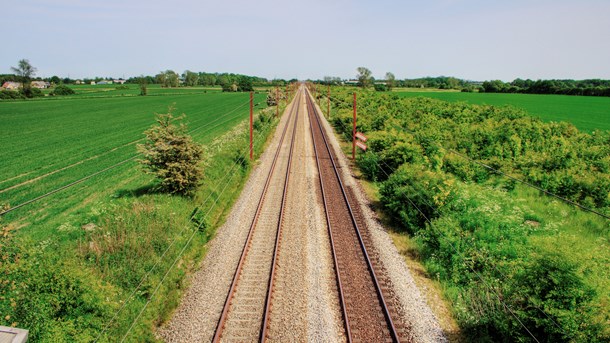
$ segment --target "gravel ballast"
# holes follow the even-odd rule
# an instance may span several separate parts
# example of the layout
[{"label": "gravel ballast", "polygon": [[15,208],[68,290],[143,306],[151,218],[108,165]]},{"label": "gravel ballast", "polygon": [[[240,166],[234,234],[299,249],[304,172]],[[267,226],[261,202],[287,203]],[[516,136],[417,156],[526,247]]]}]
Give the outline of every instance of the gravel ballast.
[{"label": "gravel ballast", "polygon": [[[198,270],[188,279],[190,285],[172,319],[158,330],[158,337],[167,342],[208,342],[212,340],[239,258],[282,132],[287,122],[292,106],[300,106],[301,108],[286,204],[289,208],[285,214],[269,322],[268,340],[274,342],[346,342],[328,233],[320,189],[319,175],[315,160],[308,117],[303,96],[287,108],[270,143],[255,167],[223,226],[218,229],[215,238],[208,244],[208,251]],[[350,190],[350,196],[358,200],[356,204],[363,220],[378,261],[382,266],[398,304],[396,308],[411,330],[410,337],[417,342],[447,342],[436,319],[416,286],[407,266],[386,231],[380,224],[360,186],[352,176],[348,163],[329,124],[324,120],[320,120],[337,159],[343,181]]]}]

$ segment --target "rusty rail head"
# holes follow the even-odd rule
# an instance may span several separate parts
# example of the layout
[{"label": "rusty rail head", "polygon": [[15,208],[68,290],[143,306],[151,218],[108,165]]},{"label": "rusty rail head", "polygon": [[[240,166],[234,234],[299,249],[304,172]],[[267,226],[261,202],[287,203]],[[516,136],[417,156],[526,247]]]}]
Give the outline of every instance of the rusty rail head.
[{"label": "rusty rail head", "polygon": [[276,152],[268,175],[266,179],[262,194],[260,199],[253,219],[251,223],[241,256],[232,280],[230,288],[220,317],[212,340],[215,343],[219,342],[222,334],[227,317],[230,305],[239,280],[244,261],[249,249],[253,232],[259,217],[267,190],[270,183],[271,177],[275,169],[276,164],[281,148],[284,139],[291,119],[295,110],[291,110],[290,115],[285,126]]},{"label": "rusty rail head", "polygon": [[[331,227],[326,200],[324,196],[325,192],[324,186],[320,177],[319,181],[321,189],[326,221],[327,225],[333,261],[339,294],[340,305],[342,309],[342,313],[344,320],[344,330],[345,328],[348,343],[352,343],[352,337],[345,301],[342,282],[338,268],[339,268],[335,249],[334,240]],[[313,121],[312,119],[315,115],[310,102],[308,98],[306,101],[308,109],[310,128],[314,149],[314,153],[318,170],[320,170],[320,164],[315,142],[314,135]]]},{"label": "rusty rail head", "polygon": [[294,126],[293,127],[292,137],[289,151],[288,162],[280,210],[278,225],[271,266],[271,269],[264,309],[262,327],[259,342],[265,342],[267,337],[268,325],[271,306],[271,298],[274,284],[276,264],[281,236],[281,232],[284,215],[284,210],[285,206],[292,160],[296,133],[296,129],[298,124],[300,103],[296,101],[297,106]]},{"label": "rusty rail head", "polygon": [[323,140],[330,157],[330,160],[333,166],[334,172],[337,177],[342,193],[350,213],[350,217],[354,226],[357,237],[368,267],[375,286],[376,292],[382,306],[383,312],[388,324],[388,328],[394,342],[400,342],[397,331],[392,319],[386,302],[383,295],[369,256],[363,241],[362,237],[346,192],[331,151],[328,141],[327,141],[325,132],[320,121],[318,113],[309,96],[307,99],[309,106],[312,110],[312,114],[319,126]]}]

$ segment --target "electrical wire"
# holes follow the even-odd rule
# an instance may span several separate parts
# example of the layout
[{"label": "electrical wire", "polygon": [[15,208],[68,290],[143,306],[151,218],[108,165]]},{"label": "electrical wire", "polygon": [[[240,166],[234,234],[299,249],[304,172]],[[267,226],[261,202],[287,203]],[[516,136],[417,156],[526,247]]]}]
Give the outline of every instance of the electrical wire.
[{"label": "electrical wire", "polygon": [[[0,194],[1,194],[10,190],[18,188],[30,183],[35,182],[62,171],[72,168],[85,162],[99,158],[122,148],[132,145],[145,139],[147,137],[142,137],[142,138],[117,146],[110,149],[99,154],[73,163],[51,171],[42,175],[24,181],[18,184],[0,190]],[[218,105],[213,107],[204,109],[190,114],[193,115],[198,115],[205,112],[212,112],[222,107],[226,107],[227,106]],[[19,177],[18,176],[0,181],[0,184]],[[198,123],[208,118],[200,118],[192,123]],[[205,124],[189,132],[191,133],[200,129],[205,126]],[[221,118],[218,117],[207,124],[208,125]],[[241,106],[237,108],[242,107],[249,103],[249,100]],[[35,171],[33,170],[25,174],[30,174]]]},{"label": "electrical wire", "polygon": [[[212,197],[213,193],[218,193],[220,187],[224,181],[224,186],[217,197],[204,216],[206,218],[215,206],[222,195],[237,173],[231,172],[238,166],[242,167],[248,158],[244,155],[234,161],[232,166],[218,184],[219,186],[217,190],[209,192],[207,198],[201,203],[204,204]],[[183,234],[187,227],[185,227],[166,249],[155,264],[144,276],[140,281],[138,285],[132,292],[123,305],[115,314],[95,340],[96,343],[115,320],[120,312],[125,308],[150,274],[159,264],[163,259],[169,250],[177,240]],[[158,285],[154,292],[132,323],[129,329],[123,338],[123,341],[125,339],[145,309],[148,305],[175,264],[176,260],[172,265]],[[269,121],[263,128],[264,129],[258,131],[253,139],[253,145],[263,142],[265,141],[260,138],[264,138],[263,134],[273,123],[273,121]],[[177,260],[184,251],[194,236],[199,230],[205,221],[201,221],[178,256]],[[198,206],[191,216],[192,217],[201,209]],[[229,180],[226,179],[230,176]]]},{"label": "electrical wire", "polygon": [[[466,267],[476,274],[479,279],[485,284],[488,290],[492,291],[504,308],[508,310],[511,314],[528,333],[536,342],[540,342],[538,340],[526,326],[522,322],[516,315],[510,307],[505,303],[497,292],[489,285],[485,281],[481,275],[467,264],[466,263]],[[422,215],[425,220],[434,230],[438,231],[432,222],[418,206],[407,195],[403,193],[411,205]],[[448,242],[453,249],[455,253],[463,257],[463,255],[459,253],[456,247],[450,242]],[[559,325],[543,311],[539,307],[538,309],[544,314],[556,324],[554,325]],[[389,176],[384,169],[380,169],[385,173],[388,178]],[[343,123],[341,123],[345,131],[347,129]],[[492,265],[497,272],[499,270],[493,265]],[[384,160],[381,162],[385,164]],[[561,329],[563,328],[557,326]]]},{"label": "electrical wire", "polygon": [[[4,211],[0,212],[0,217],[15,210],[22,207],[45,198],[58,192],[66,189],[83,182],[89,179],[102,173],[113,169],[137,158],[140,155],[136,154],[135,155],[108,167],[89,175],[68,184],[58,188],[32,199],[12,207]],[[222,122],[209,128],[209,123],[207,124],[208,129],[207,132],[227,122]],[[227,112],[229,113],[218,117],[214,122],[220,118],[225,116],[231,113],[234,113],[237,109],[232,110],[234,111]],[[241,107],[245,106],[245,104],[240,106]]]}]

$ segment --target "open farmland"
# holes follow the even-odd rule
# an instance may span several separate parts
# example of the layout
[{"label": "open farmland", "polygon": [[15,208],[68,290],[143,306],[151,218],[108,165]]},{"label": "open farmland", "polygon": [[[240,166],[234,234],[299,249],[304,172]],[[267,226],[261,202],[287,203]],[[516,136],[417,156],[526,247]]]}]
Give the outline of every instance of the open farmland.
[{"label": "open farmland", "polygon": [[531,114],[537,116],[546,121],[564,121],[571,122],[582,131],[591,132],[596,129],[603,130],[610,130],[610,98],[604,97],[590,97],[558,95],[514,94],[488,93],[465,93],[453,91],[427,91],[396,89],[396,94],[406,98],[423,96],[452,102],[463,101],[473,104],[482,104],[498,106],[510,105],[527,110]]},{"label": "open farmland", "polygon": [[[140,93],[140,88],[138,84],[127,84],[123,85],[117,84],[110,84],[106,85],[69,85],[76,93],[71,97],[98,97],[121,96],[138,96]],[[221,87],[208,87],[200,86],[194,87],[168,88],[161,87],[160,85],[150,84],[152,85],[147,85],[147,96],[174,95],[197,94],[215,93],[221,92]]]},{"label": "open farmland", "polygon": [[[185,113],[196,141],[203,142],[209,141],[247,117],[247,105],[248,99],[246,94],[217,94],[204,95],[86,99],[70,99],[54,101],[21,102],[3,103],[0,108],[0,119],[3,123],[0,143],[3,147],[0,157],[4,165],[12,167],[0,169],[0,193],[3,200],[13,206],[125,160],[135,155],[135,142],[143,137],[142,132],[154,122],[154,113],[165,113],[169,105],[175,103],[177,114]],[[123,174],[136,164],[132,162],[100,176],[105,182],[91,182],[99,185],[100,191],[107,190],[108,185],[121,186],[122,181],[130,178]],[[239,111],[230,112],[242,104]]]}]

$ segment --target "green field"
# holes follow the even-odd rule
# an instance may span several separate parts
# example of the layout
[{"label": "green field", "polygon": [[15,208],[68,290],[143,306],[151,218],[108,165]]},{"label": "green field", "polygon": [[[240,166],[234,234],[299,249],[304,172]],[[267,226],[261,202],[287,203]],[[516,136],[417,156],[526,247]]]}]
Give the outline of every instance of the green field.
[{"label": "green field", "polygon": [[[15,205],[131,157],[135,154],[135,142],[143,137],[142,132],[154,122],[154,113],[165,113],[169,105],[176,103],[176,114],[185,113],[195,139],[201,142],[209,141],[247,117],[248,94],[232,94],[212,93],[204,95],[178,95],[150,97],[83,99],[65,99],[53,101],[13,102],[0,104],[0,120],[3,124],[0,143],[4,148],[0,153],[0,158],[9,168],[0,169],[0,196],[3,201]],[[136,163],[132,162],[107,173],[103,177],[116,187],[131,178],[126,175]],[[239,111],[222,116],[243,104]],[[221,116],[220,120],[211,122]]]},{"label": "green field", "polygon": [[[247,143],[248,94],[211,92],[188,95],[182,88],[157,96],[133,96],[45,98],[32,101],[0,102],[0,162],[0,204],[15,206],[121,162],[126,162],[73,186],[0,217],[0,325],[27,328],[33,341],[93,341],[103,332],[100,341],[113,341],[129,332],[131,339],[154,341],[154,325],[166,319],[177,304],[184,286],[183,282],[205,253],[205,245],[223,219],[247,178],[250,164],[244,160]],[[143,136],[143,132],[155,122],[154,113],[164,113],[175,102],[176,114],[186,113],[190,135],[205,148],[204,180],[194,197],[171,196],[157,191],[153,177],[144,173],[136,161],[136,145]],[[272,120],[259,125],[255,135],[255,153],[260,153],[276,122]],[[256,110],[266,107],[264,93],[255,94]]]},{"label": "green field", "polygon": [[546,121],[566,121],[572,123],[581,130],[592,133],[595,129],[604,130],[610,130],[610,97],[596,97],[553,95],[515,94],[483,93],[465,93],[453,91],[435,91],[396,89],[395,93],[402,97],[414,97],[423,96],[452,102],[463,101],[473,104],[482,104],[498,106],[510,105],[527,110],[530,114],[535,115]]}]

